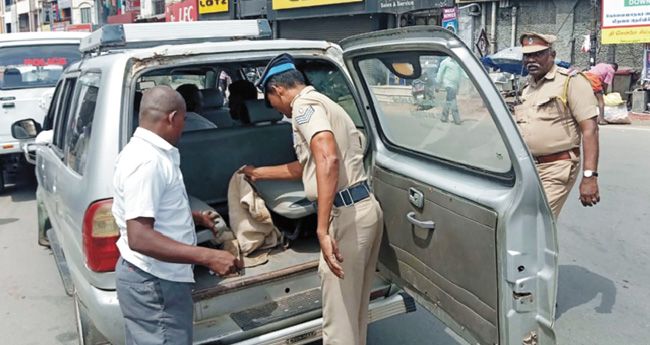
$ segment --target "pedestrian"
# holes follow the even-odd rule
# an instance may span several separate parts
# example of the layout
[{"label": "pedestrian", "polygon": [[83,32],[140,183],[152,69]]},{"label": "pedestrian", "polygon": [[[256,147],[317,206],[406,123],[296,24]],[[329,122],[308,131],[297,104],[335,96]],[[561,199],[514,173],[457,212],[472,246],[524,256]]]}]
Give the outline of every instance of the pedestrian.
[{"label": "pedestrian", "polygon": [[612,83],[615,73],[618,69],[618,65],[615,63],[599,63],[592,67],[585,75],[590,81],[592,85],[593,91],[597,98],[599,111],[598,118],[598,125],[606,125],[607,123],[604,118],[604,101],[603,97],[607,90],[608,86]]},{"label": "pedestrian", "polygon": [[580,200],[584,206],[593,206],[600,201],[597,179],[598,153],[599,148],[596,103],[589,81],[579,73],[555,66],[555,52],[552,46],[556,39],[555,35],[545,35],[531,32],[521,35],[523,62],[531,75],[522,92],[522,104],[515,107],[515,116],[518,127],[533,157],[553,214],[558,217],[572,187],[577,179],[580,170],[581,140],[583,151],[583,176],[580,186]]},{"label": "pedestrian", "polygon": [[446,92],[446,98],[441,117],[441,122],[448,122],[449,113],[451,112],[453,118],[454,124],[459,125],[462,123],[458,113],[457,94],[462,73],[461,67],[458,64],[452,57],[446,57],[440,64],[436,80],[436,84],[440,87],[444,88]]},{"label": "pedestrian", "polygon": [[264,92],[267,104],[292,119],[294,146],[298,160],[281,166],[263,167],[245,166],[241,171],[252,181],[267,179],[302,179],[307,199],[317,202],[317,234],[321,249],[321,254],[318,272],[321,280],[323,315],[323,344],[366,344],[369,298],[375,272],[383,225],[383,212],[369,188],[363,162],[363,156],[366,140],[343,108],[311,86],[306,86],[304,76],[295,67],[293,57],[288,54],[282,54],[270,61],[257,85]]},{"label": "pedestrian", "polygon": [[125,324],[126,344],[192,344],[193,322],[193,305],[190,287],[194,281],[192,264],[203,265],[220,275],[236,272],[238,260],[228,252],[196,246],[195,222],[213,230],[215,225],[207,212],[191,212],[179,165],[180,161],[178,150],[173,146],[179,139],[183,130],[186,113],[185,102],[180,94],[167,86],[157,86],[145,92],[140,106],[139,125],[130,141],[117,158],[113,182],[114,190],[113,214],[120,231],[120,236],[116,244],[121,254],[116,266],[116,289]]}]

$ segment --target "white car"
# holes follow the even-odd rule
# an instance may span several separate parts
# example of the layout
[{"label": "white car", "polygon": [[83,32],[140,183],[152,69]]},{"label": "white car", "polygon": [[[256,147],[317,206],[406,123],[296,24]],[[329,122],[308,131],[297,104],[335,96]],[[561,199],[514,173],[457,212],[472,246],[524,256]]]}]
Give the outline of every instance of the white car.
[{"label": "white car", "polygon": [[[557,248],[555,224],[532,159],[502,99],[483,67],[458,37],[439,27],[414,27],[374,32],[349,38],[338,45],[320,41],[246,40],[270,34],[269,23],[263,20],[108,25],[88,36],[81,44],[83,60],[70,66],[59,80],[44,128],[53,132],[51,143],[37,144],[39,239],[52,247],[67,290],[74,298],[82,344],[124,343],[124,326],[115,290],[115,264],[119,254],[115,244],[119,232],[111,213],[114,161],[137,127],[139,101],[142,90],[159,84],[194,83],[204,95],[203,116],[219,127],[183,133],[177,145],[181,154],[181,168],[193,209],[213,209],[227,217],[227,188],[231,175],[244,164],[271,165],[295,161],[291,124],[255,98],[244,103],[247,115],[234,119],[218,85],[222,70],[234,81],[246,80],[246,71],[263,66],[278,53],[289,52],[311,85],[343,106],[368,139],[365,161],[371,186],[384,211],[384,234],[369,313],[371,322],[414,310],[414,299],[472,344],[555,344],[554,325],[557,273]],[[305,198],[301,183],[267,181],[255,185],[273,214],[275,224],[292,240],[288,250],[273,252],[267,264],[244,270],[241,276],[223,279],[209,274],[205,267],[195,267],[194,306],[194,338],[196,344],[305,344],[321,338],[321,295],[317,268],[319,255],[314,208]],[[414,80],[421,75],[423,61],[436,61],[450,56],[465,70],[457,96],[462,125],[440,122],[442,103],[422,112],[409,96],[410,89],[392,81],[399,79]],[[201,245],[210,245],[210,236],[198,228]],[[16,131],[30,126],[30,120],[15,123]]]},{"label": "white car", "polygon": [[4,172],[12,173],[24,166],[25,160],[22,155],[23,147],[30,140],[17,140],[12,137],[11,126],[17,120],[27,118],[34,119],[40,126],[49,106],[54,88],[65,67],[79,60],[81,55],[78,49],[81,38],[88,35],[84,33],[62,32],[45,32],[41,33],[26,33],[0,34],[0,105],[2,109],[0,116],[0,193],[4,188]]}]

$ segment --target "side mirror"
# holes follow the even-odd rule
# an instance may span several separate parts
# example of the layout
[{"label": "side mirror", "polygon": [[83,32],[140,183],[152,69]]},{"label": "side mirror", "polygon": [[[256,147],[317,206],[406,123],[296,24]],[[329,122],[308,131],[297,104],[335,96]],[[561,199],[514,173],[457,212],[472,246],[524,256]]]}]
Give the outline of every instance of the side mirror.
[{"label": "side mirror", "polygon": [[20,120],[12,124],[11,131],[13,138],[20,140],[27,139],[31,139],[36,137],[40,132],[42,128],[39,123],[32,119],[26,119],[24,120]]}]

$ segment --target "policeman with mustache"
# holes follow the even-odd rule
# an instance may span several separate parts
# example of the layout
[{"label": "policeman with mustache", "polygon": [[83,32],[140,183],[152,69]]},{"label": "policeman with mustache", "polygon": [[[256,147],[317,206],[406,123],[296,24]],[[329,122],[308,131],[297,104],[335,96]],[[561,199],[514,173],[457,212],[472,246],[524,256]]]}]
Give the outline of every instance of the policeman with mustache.
[{"label": "policeman with mustache", "polygon": [[529,32],[520,36],[524,65],[530,73],[530,77],[522,92],[522,103],[515,108],[515,117],[518,127],[532,154],[553,214],[557,218],[580,172],[582,155],[583,166],[579,198],[584,207],[596,205],[600,200],[597,178],[599,147],[597,117],[597,102],[588,80],[575,70],[562,68],[555,65],[556,54],[552,45],[556,40],[556,36]]}]

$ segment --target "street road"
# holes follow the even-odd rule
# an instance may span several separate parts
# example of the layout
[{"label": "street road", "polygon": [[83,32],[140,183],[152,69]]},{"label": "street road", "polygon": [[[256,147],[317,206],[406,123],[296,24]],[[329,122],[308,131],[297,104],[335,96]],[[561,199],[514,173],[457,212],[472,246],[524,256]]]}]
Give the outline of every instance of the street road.
[{"label": "street road", "polygon": [[[558,306],[556,328],[559,345],[644,345],[650,343],[650,234],[647,230],[650,222],[650,186],[648,179],[650,168],[650,127],[608,125],[601,129],[601,161],[599,182],[603,201],[596,208],[582,208],[575,188],[560,217],[558,226],[560,253]],[[18,179],[0,199],[0,344],[63,344],[68,345],[77,343],[72,299],[65,295],[50,251],[36,244],[36,214],[34,197],[35,185],[27,179]],[[447,345],[465,344],[421,307],[417,312],[381,321],[369,326],[369,344],[424,344]]]}]

